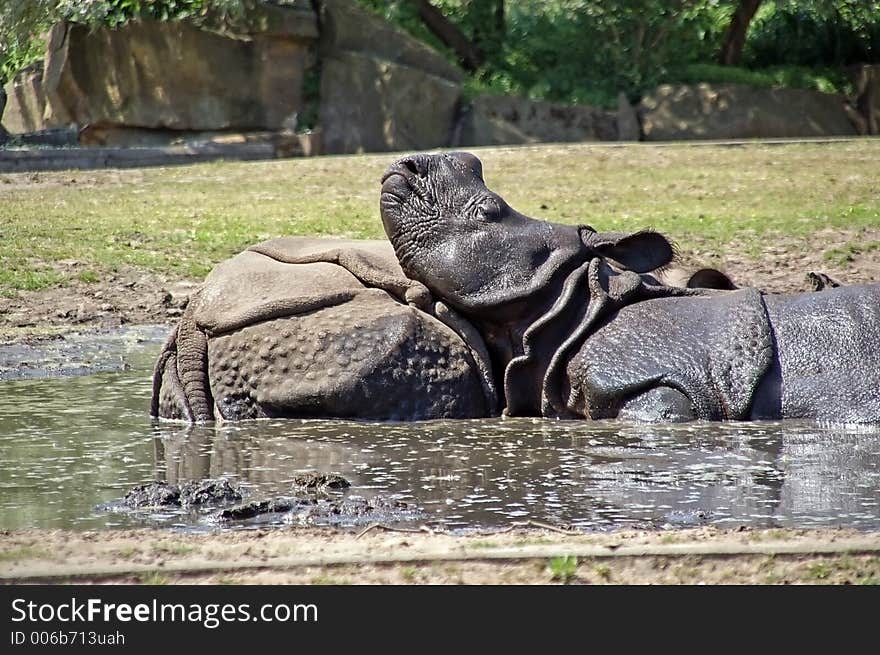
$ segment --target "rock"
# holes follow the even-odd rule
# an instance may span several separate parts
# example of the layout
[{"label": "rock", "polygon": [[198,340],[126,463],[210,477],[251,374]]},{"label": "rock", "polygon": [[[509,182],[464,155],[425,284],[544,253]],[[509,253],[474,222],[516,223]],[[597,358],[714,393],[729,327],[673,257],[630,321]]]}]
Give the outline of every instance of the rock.
[{"label": "rock", "polygon": [[70,147],[78,145],[78,130],[72,126],[49,128],[35,131],[18,134],[11,138],[16,145],[27,146]]},{"label": "rock", "polygon": [[44,122],[45,100],[42,83],[43,75],[43,61],[39,60],[22,69],[8,82],[4,88],[6,99],[5,107],[2,111],[2,122],[5,129],[12,134],[19,134],[38,131],[47,127]]},{"label": "rock", "polygon": [[367,10],[360,7],[352,0],[321,0],[319,11],[321,30],[319,49],[322,57],[335,57],[341,52],[357,52],[366,54],[378,59],[410,67],[452,82],[461,83],[462,73],[444,57],[430,47]]},{"label": "rock", "polygon": [[854,124],[859,134],[866,135],[873,135],[880,134],[880,64],[861,64],[849,67],[848,72],[854,91],[847,113]]},{"label": "rock", "polygon": [[396,63],[364,53],[339,52],[322,60],[321,107],[322,148],[325,154],[370,152],[400,150],[423,150],[447,145],[460,95],[460,84],[416,68]]},{"label": "rock", "polygon": [[619,141],[637,141],[641,139],[641,128],[636,110],[630,103],[626,95],[622,91],[618,96],[617,124],[618,138]]},{"label": "rock", "polygon": [[544,142],[574,142],[618,139],[617,117],[612,113],[584,105],[569,105],[540,101],[532,101],[525,98],[510,96],[484,95],[474,99],[457,129],[457,145],[465,146],[498,145]]},{"label": "rock", "polygon": [[302,110],[302,77],[311,62],[308,49],[315,36],[314,13],[290,8],[301,21],[288,26],[290,33],[269,32],[254,34],[248,40],[228,37],[181,22],[135,21],[116,28],[92,28],[68,23],[57,23],[50,32],[43,82],[47,105],[46,124],[121,125],[137,128],[185,130],[278,129],[288,116]]},{"label": "rock", "polygon": [[845,112],[846,99],[842,96],[799,89],[775,88],[762,88],[731,84],[716,85],[700,84],[696,85],[663,85],[642,100],[639,110],[645,140],[773,138],[856,135],[856,130]]},{"label": "rock", "polygon": [[319,5],[321,32],[319,47],[321,61],[320,140],[318,145],[322,153],[353,153],[371,151],[426,149],[447,145],[460,97],[461,72],[441,55],[426,45],[349,0],[323,0]]}]

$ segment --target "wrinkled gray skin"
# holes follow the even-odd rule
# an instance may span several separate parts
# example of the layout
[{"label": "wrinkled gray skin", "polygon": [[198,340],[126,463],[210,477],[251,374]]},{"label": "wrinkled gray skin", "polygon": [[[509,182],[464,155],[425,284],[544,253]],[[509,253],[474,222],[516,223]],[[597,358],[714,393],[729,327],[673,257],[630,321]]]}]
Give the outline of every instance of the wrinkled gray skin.
[{"label": "wrinkled gray skin", "polygon": [[[190,300],[186,310],[164,346],[154,369],[151,415],[194,422],[274,417],[338,417],[395,420],[484,417],[498,414],[502,408],[488,347],[473,323],[443,301],[436,300],[423,284],[404,275],[389,241],[282,238],[258,244],[217,266]],[[587,257],[589,250],[580,242],[577,228],[558,226],[547,230],[547,247],[498,266],[510,285],[528,283],[520,308],[511,302],[511,317],[519,316],[535,294],[556,297],[561,291],[565,271]],[[665,241],[657,235],[644,237],[666,251],[663,262],[672,254]],[[492,275],[496,263],[487,260],[488,267],[475,266],[476,275]],[[611,234],[607,239],[623,252],[627,239]],[[484,301],[478,297],[462,307],[469,312],[478,310]],[[544,257],[543,278],[534,274],[531,265]],[[516,243],[505,245],[509,253],[516,253]],[[683,287],[688,277],[677,275]],[[636,264],[652,267],[635,257]],[[503,242],[505,234],[492,235]]]},{"label": "wrinkled gray skin", "polygon": [[154,370],[151,416],[195,422],[274,417],[344,417],[364,419],[409,420],[448,417],[463,418],[487,416],[497,412],[497,395],[488,368],[488,357],[478,333],[444,304],[435,302],[425,286],[403,276],[390,244],[384,241],[352,241],[328,239],[282,238],[258,244],[217,266],[190,300],[187,309],[162,350]]},{"label": "wrinkled gray skin", "polygon": [[158,358],[154,372],[151,415],[194,422],[271,417],[331,417],[402,420],[481,417],[498,414],[598,418],[619,416],[644,420],[804,417],[877,422],[877,287],[850,287],[810,295],[766,296],[748,288],[728,293],[696,287],[734,288],[729,279],[708,268],[689,277],[667,267],[674,253],[666,238],[654,233],[612,234],[535,220],[517,213],[483,184],[481,164],[473,155],[459,154],[408,157],[391,167],[383,179],[381,210],[390,242],[284,238],[258,244],[216,267],[193,297]]},{"label": "wrinkled gray skin", "polygon": [[505,412],[512,415],[602,418],[622,417],[648,421],[795,418],[867,423],[880,422],[880,285],[849,286],[802,294],[766,295],[752,288],[728,291],[668,287],[647,273],[670,262],[673,252],[667,241],[659,234],[602,235],[585,226],[578,228],[535,220],[518,213],[484,185],[481,162],[468,153],[410,156],[392,165],[383,178],[381,209],[383,222],[405,275],[424,284],[432,294],[471,321],[485,340]]}]

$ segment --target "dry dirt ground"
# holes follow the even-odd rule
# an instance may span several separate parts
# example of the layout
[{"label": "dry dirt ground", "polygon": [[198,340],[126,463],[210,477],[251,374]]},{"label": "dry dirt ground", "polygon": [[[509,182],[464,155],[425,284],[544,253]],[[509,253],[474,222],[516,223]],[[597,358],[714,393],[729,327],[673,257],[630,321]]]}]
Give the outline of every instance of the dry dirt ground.
[{"label": "dry dirt ground", "polygon": [[860,533],[849,530],[754,530],[726,531],[704,528],[666,532],[625,531],[605,534],[569,534],[537,528],[518,528],[502,533],[463,536],[396,531],[375,527],[359,533],[297,528],[187,535],[145,530],[96,532],[27,531],[0,533],[0,583],[17,583],[278,584],[845,584],[880,584],[880,533]]}]

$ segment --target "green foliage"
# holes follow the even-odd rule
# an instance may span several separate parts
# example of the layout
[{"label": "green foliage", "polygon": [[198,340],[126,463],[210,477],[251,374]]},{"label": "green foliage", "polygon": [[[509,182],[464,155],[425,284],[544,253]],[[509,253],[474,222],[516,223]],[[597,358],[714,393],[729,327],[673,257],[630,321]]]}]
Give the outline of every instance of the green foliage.
[{"label": "green foliage", "polygon": [[0,84],[4,84],[18,70],[42,56],[43,46],[41,35],[51,25],[54,0],[3,0],[0,4]]},{"label": "green foliage", "polygon": [[782,64],[792,64],[811,67],[840,67],[857,63],[880,62],[880,3],[875,0],[814,0],[806,1],[779,0],[766,5],[753,22],[744,52],[744,60],[749,66],[760,67]]},{"label": "green foliage", "polygon": [[174,20],[189,20],[197,24],[216,29],[234,29],[244,18],[247,12],[259,4],[258,0],[1,0],[0,5],[0,84],[4,83],[22,67],[42,57],[44,48],[43,35],[54,22],[65,20],[95,26],[117,27],[131,20],[145,18],[167,21]]},{"label": "green foliage", "polygon": [[578,558],[570,555],[551,558],[548,564],[548,570],[552,579],[566,584],[575,578],[578,565]]},{"label": "green foliage", "polygon": [[780,87],[810,89],[828,93],[848,93],[848,82],[841,70],[821,69],[817,70],[802,66],[793,65],[772,67],[756,70],[732,66],[725,66],[713,63],[694,63],[669,73],[663,80],[667,82],[692,84],[704,82],[741,84],[759,87]]},{"label": "green foliage", "polygon": [[[733,0],[629,0],[605,3],[595,0],[522,0],[506,2],[505,26],[502,33],[488,29],[494,3],[475,0],[431,0],[435,6],[487,55],[484,67],[465,81],[465,98],[482,93],[509,93],[539,99],[614,107],[618,92],[624,91],[633,101],[660,82],[734,82],[764,86],[783,86],[841,93],[848,89],[842,65],[862,61],[877,61],[880,54],[880,3],[875,0],[764,0],[749,32],[745,53],[748,68],[727,68],[714,65],[737,1]],[[456,60],[424,26],[413,3],[406,0],[358,0],[364,5]]]}]

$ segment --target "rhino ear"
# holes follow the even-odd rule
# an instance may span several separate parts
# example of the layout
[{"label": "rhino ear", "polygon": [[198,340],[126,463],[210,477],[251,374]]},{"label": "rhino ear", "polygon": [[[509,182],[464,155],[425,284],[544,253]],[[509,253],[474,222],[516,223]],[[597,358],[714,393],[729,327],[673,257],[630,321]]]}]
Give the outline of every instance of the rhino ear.
[{"label": "rhino ear", "polygon": [[699,288],[729,290],[734,290],[738,288],[734,283],[732,279],[724,273],[716,269],[708,268],[704,268],[695,272],[688,280],[686,284],[687,288]]},{"label": "rhino ear", "polygon": [[449,152],[449,156],[453,157],[459,160],[467,166],[482,180],[484,181],[482,163],[480,159],[471,153],[462,151]]},{"label": "rhino ear", "polygon": [[645,231],[632,234],[610,233],[593,233],[585,236],[585,244],[602,256],[614,260],[626,269],[639,273],[646,273],[668,265],[675,258],[675,251],[673,246],[665,236],[653,231]]}]

